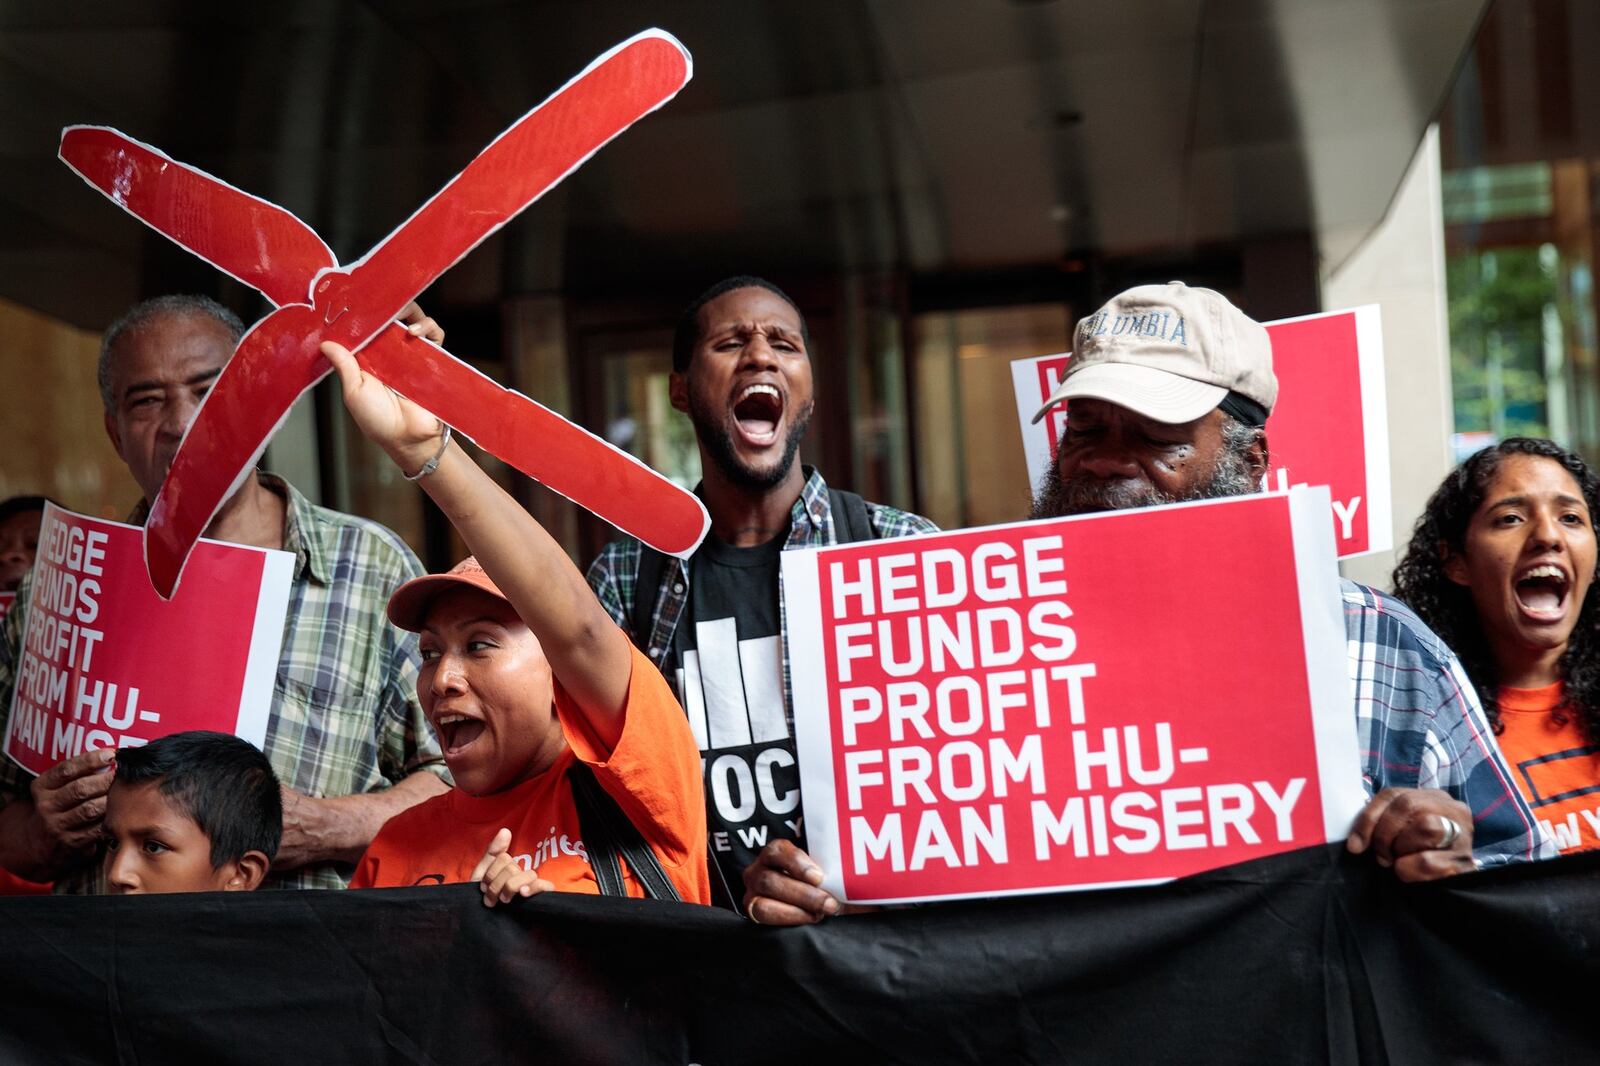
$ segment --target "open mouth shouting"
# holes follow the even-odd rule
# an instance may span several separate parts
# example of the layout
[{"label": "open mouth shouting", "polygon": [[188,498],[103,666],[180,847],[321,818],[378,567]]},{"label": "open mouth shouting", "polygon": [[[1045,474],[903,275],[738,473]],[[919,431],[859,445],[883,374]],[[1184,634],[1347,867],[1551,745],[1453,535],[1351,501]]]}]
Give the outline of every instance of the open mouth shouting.
[{"label": "open mouth shouting", "polygon": [[1572,579],[1565,569],[1553,563],[1541,563],[1522,570],[1513,579],[1513,596],[1520,611],[1526,618],[1537,623],[1554,623],[1562,621],[1566,616]]},{"label": "open mouth shouting", "polygon": [[460,756],[482,736],[486,727],[484,721],[457,713],[447,713],[437,717],[436,725],[446,756],[452,758]]},{"label": "open mouth shouting", "polygon": [[732,411],[739,437],[750,447],[764,449],[778,442],[785,409],[785,397],[775,385],[763,382],[747,385],[735,395]]}]

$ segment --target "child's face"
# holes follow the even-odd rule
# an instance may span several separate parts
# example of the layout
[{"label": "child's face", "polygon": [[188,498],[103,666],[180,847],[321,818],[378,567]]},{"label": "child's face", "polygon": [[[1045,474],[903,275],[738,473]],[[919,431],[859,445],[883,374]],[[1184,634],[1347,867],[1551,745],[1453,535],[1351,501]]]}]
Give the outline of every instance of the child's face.
[{"label": "child's face", "polygon": [[0,521],[0,591],[10,591],[16,589],[21,579],[33,565],[42,515],[41,511],[23,511]]},{"label": "child's face", "polygon": [[236,873],[232,862],[214,870],[211,860],[211,842],[197,823],[184,811],[160,792],[160,780],[131,784],[118,781],[109,790],[103,825],[106,848],[104,865],[112,894],[195,892],[225,890]]},{"label": "child's face", "polygon": [[477,589],[464,588],[441,595],[429,608],[419,640],[423,660],[417,685],[421,705],[441,742],[447,764],[458,787],[478,796],[500,791],[547,770],[565,748],[565,740],[553,711],[552,671],[537,640],[507,602]]}]

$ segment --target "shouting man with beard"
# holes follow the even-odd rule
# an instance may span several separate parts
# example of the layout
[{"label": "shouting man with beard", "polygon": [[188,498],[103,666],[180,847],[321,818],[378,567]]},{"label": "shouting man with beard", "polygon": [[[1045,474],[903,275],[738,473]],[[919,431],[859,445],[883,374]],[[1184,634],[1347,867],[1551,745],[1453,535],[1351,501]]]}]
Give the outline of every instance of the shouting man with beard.
[{"label": "shouting man with beard", "polygon": [[688,562],[656,554],[629,537],[608,545],[589,569],[589,581],[606,610],[672,683],[687,713],[703,758],[714,896],[735,908],[751,864],[783,872],[806,897],[810,910],[744,892],[746,912],[756,921],[809,920],[839,911],[838,902],[817,888],[822,872],[806,857],[779,584],[781,551],[936,531],[928,520],[828,487],[820,474],[795,462],[812,413],[813,390],[808,331],[798,307],[776,285],[743,275],[716,283],[684,311],[674,337],[671,403],[694,424],[704,472],[698,491],[709,512],[713,528]]}]

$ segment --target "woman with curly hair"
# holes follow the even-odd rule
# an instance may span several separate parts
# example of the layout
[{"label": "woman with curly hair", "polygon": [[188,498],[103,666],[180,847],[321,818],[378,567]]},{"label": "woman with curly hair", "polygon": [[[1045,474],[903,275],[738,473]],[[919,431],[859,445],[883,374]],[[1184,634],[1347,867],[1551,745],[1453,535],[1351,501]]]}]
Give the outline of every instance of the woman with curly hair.
[{"label": "woman with curly hair", "polygon": [[1504,754],[1529,805],[1564,853],[1600,847],[1600,596],[1591,595],[1597,556],[1595,516],[1600,513],[1600,480],[1581,458],[1546,439],[1512,438],[1477,453],[1450,474],[1430,500],[1394,577],[1396,592],[1458,654],[1483,703]]}]

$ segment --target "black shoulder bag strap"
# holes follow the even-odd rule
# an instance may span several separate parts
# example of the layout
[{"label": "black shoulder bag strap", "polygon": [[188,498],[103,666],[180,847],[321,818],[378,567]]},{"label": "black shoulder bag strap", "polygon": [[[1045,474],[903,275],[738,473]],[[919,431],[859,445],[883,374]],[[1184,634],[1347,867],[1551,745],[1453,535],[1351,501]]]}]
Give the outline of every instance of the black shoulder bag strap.
[{"label": "black shoulder bag strap", "polygon": [[[634,599],[630,616],[634,644],[647,655],[654,632],[654,615],[661,591],[662,580],[670,563],[669,557],[641,544],[641,554],[635,582]],[[737,898],[728,884],[714,853],[710,852],[708,842],[708,867],[710,874],[713,905],[740,913]],[[598,878],[601,867],[594,862],[591,848],[591,863],[595,868]],[[607,801],[609,796],[596,786]]]},{"label": "black shoulder bag strap", "polygon": [[877,539],[877,535],[871,523],[865,502],[861,496],[855,493],[830,487],[828,491],[830,498],[830,507],[837,544],[852,543]]},{"label": "black shoulder bag strap", "polygon": [[640,556],[634,589],[634,596],[630,618],[634,645],[647,653],[653,635],[654,617],[662,579],[669,561],[667,556],[641,543]]},{"label": "black shoulder bag strap", "polygon": [[638,830],[595,778],[589,766],[579,760],[566,773],[573,793],[589,863],[595,875],[602,895],[623,897],[627,895],[618,859],[625,860],[648,898],[681,902],[681,896],[662,868],[658,858]]}]

